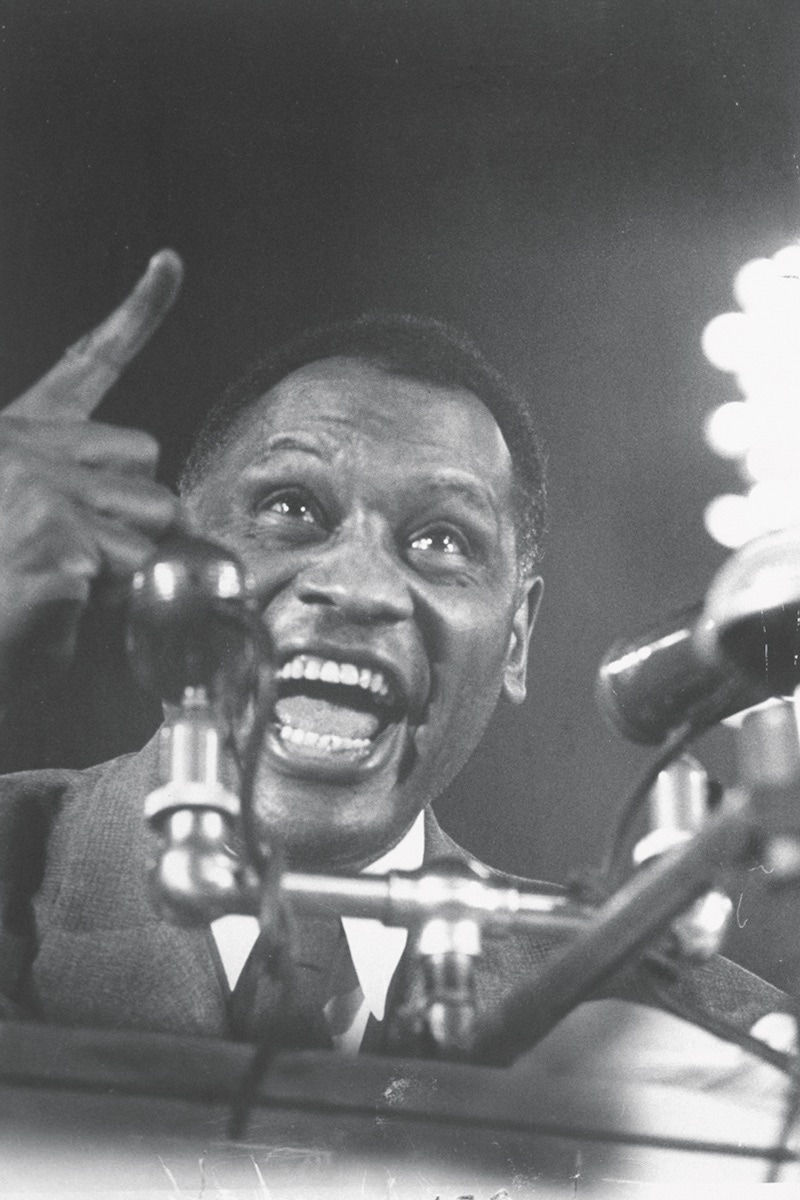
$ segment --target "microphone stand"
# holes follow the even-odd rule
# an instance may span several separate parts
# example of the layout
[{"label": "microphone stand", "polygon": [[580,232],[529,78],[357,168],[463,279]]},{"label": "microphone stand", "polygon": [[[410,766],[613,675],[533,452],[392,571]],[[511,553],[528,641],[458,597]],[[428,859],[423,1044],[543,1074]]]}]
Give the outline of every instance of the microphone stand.
[{"label": "microphone stand", "polygon": [[793,701],[775,701],[746,713],[736,738],[742,787],[728,790],[718,811],[685,846],[666,854],[615,892],[576,939],[548,962],[539,975],[513,991],[497,1011],[479,1019],[474,1042],[475,1061],[504,1066],[532,1048],[580,1002],[590,997],[609,977],[715,881],[723,868],[742,867],[756,852],[767,863],[775,886],[800,885],[800,742],[797,715],[800,687],[796,688]]},{"label": "microphone stand", "polygon": [[749,795],[736,789],[727,793],[719,810],[686,846],[666,854],[624,885],[598,910],[586,928],[563,950],[552,957],[538,976],[518,988],[493,1012],[479,1017],[473,1047],[473,1061],[494,1065],[507,1065],[532,1048],[577,1005],[592,995],[616,970],[712,885],[722,865],[743,864],[759,844],[759,822]]}]

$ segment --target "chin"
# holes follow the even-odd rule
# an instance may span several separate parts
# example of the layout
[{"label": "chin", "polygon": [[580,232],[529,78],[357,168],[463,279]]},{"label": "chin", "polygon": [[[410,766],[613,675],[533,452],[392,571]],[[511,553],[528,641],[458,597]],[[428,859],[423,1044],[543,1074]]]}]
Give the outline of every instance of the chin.
[{"label": "chin", "polygon": [[372,779],[369,787],[362,781],[359,787],[312,778],[286,777],[267,771],[260,775],[257,789],[256,812],[259,827],[265,843],[279,843],[289,866],[305,870],[355,870],[378,858],[400,840],[424,806],[424,799],[416,799],[404,788],[395,786],[379,787],[380,779]]}]

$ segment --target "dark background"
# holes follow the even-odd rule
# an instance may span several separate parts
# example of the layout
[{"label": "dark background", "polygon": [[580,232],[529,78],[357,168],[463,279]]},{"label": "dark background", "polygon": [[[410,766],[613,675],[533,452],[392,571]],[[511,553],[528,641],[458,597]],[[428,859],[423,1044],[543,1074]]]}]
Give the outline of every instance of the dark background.
[{"label": "dark background", "polygon": [[[491,736],[438,810],[445,827],[481,857],[505,869],[561,880],[582,864],[598,862],[619,801],[650,757],[611,733],[593,705],[595,667],[608,644],[702,594],[725,555],[704,533],[701,510],[713,494],[737,486],[733,470],[713,457],[701,441],[704,415],[733,392],[700,355],[699,336],[709,318],[732,305],[731,281],[739,265],[799,237],[800,9],[795,0],[318,0],[162,0],[152,3],[6,1],[2,5],[3,305],[0,335],[0,401],[12,398],[124,295],[155,248],[172,244],[188,264],[185,291],[169,322],[101,407],[102,419],[146,427],[162,439],[164,477],[170,478],[200,413],[261,348],[311,323],[375,307],[414,310],[463,324],[532,396],[549,450],[552,473],[552,534],[545,566],[546,598],[532,659],[530,699],[522,709],[501,711]],[[122,688],[117,667],[75,688],[68,710],[40,716],[62,761],[104,757],[145,735],[152,714]],[[759,894],[757,869],[746,877],[733,952],[774,979],[789,983],[796,968],[797,903]],[[700,749],[703,759],[730,778],[731,735],[720,730]]]}]

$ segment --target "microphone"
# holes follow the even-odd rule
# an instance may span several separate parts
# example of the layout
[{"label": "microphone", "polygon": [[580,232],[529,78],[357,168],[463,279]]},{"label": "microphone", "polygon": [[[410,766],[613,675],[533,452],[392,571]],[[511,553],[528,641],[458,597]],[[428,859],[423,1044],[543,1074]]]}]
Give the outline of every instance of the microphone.
[{"label": "microphone", "polygon": [[246,695],[255,663],[251,617],[250,582],[239,558],[225,547],[204,538],[183,534],[164,539],[155,555],[133,576],[128,605],[127,649],[132,668],[140,684],[169,703],[181,703],[186,687],[203,688],[211,695],[229,702]]},{"label": "microphone", "polygon": [[797,801],[800,784],[800,576],[800,526],[780,530],[746,544],[721,567],[708,592],[698,646],[707,657],[723,656],[749,677],[763,681],[772,695],[792,697],[746,715],[737,739],[739,769],[758,812],[765,837],[763,857],[774,883],[797,882],[800,878],[800,820]]},{"label": "microphone", "polygon": [[744,676],[759,683],[766,695],[789,695],[800,685],[800,527],[795,526],[752,540],[728,559],[714,579],[707,595],[696,641],[698,651],[706,661],[723,660],[733,665]]},{"label": "microphone", "polygon": [[239,895],[242,867],[232,847],[240,811],[239,799],[225,785],[222,772],[222,750],[233,720],[242,713],[257,679],[260,624],[252,608],[249,579],[239,559],[224,547],[199,537],[179,534],[163,542],[158,551],[133,577],[128,606],[127,649],[132,668],[141,685],[158,694],[165,703],[165,722],[161,731],[162,785],[145,798],[145,817],[159,837],[159,849],[150,866],[149,879],[153,900],[163,915],[180,924],[205,923],[231,910]]},{"label": "microphone", "polygon": [[688,722],[699,731],[771,697],[791,695],[800,684],[800,526],[792,526],[752,540],[730,557],[716,575],[704,601],[685,608],[633,639],[615,642],[603,658],[597,678],[597,698],[602,711],[625,737],[644,744],[659,744],[677,727]]},{"label": "microphone", "polygon": [[637,743],[648,745],[659,745],[679,726],[689,723],[699,731],[762,701],[772,694],[766,681],[760,676],[747,675],[709,642],[705,607],[702,601],[674,613],[635,638],[616,641],[604,656],[598,672],[596,694],[599,708],[623,736]]}]

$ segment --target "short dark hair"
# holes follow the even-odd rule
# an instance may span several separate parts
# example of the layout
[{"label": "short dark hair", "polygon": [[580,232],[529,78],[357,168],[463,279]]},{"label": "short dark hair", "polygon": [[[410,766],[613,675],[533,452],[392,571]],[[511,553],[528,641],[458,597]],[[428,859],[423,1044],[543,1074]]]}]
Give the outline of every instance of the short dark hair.
[{"label": "short dark hair", "polygon": [[489,363],[468,335],[442,321],[404,314],[367,313],[357,318],[307,330],[262,357],[212,405],[189,452],[179,480],[182,493],[189,493],[203,478],[212,460],[234,435],[239,418],[268,391],[293,372],[313,362],[334,357],[355,358],[397,375],[446,387],[458,387],[470,391],[483,402],[495,418],[510,451],[514,473],[514,514],[520,566],[528,572],[539,558],[545,526],[545,455],[527,402],[498,369]]}]

